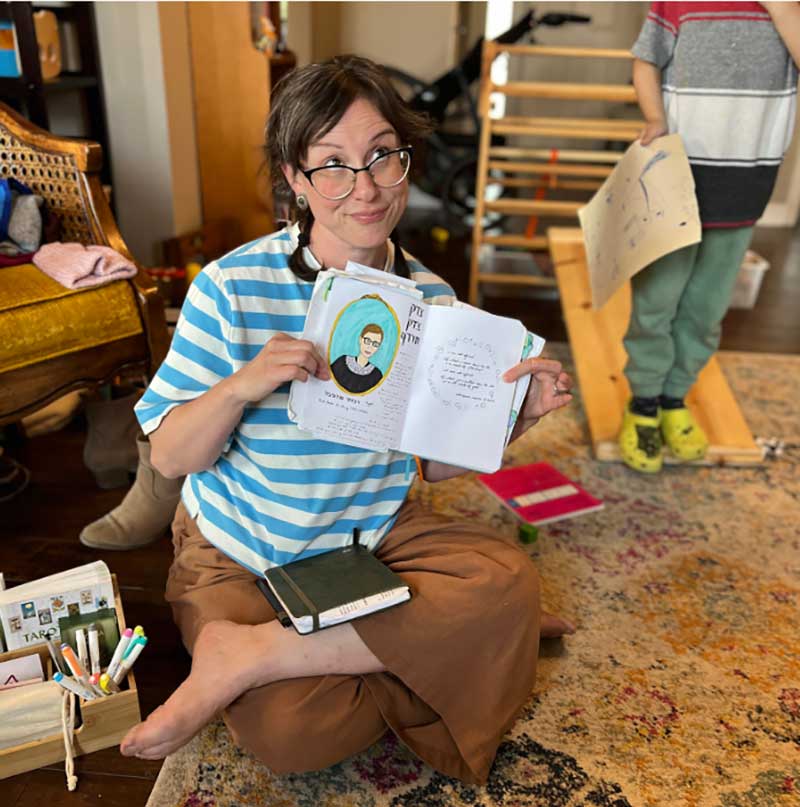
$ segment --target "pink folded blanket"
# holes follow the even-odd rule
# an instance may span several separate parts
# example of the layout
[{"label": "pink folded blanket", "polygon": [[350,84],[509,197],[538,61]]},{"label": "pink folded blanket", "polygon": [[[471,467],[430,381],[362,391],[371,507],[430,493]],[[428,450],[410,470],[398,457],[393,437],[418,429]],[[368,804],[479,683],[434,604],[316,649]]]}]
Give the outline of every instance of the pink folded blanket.
[{"label": "pink folded blanket", "polygon": [[134,264],[110,247],[97,245],[86,246],[79,243],[67,243],[55,242],[43,245],[34,255],[33,262],[37,267],[62,285],[70,289],[82,288],[104,284],[115,280],[133,277],[138,272]]}]

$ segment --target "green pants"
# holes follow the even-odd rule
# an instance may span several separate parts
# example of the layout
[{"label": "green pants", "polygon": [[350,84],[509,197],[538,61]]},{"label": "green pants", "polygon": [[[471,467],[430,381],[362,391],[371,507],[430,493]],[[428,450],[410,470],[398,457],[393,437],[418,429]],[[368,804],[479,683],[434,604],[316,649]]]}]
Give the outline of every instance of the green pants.
[{"label": "green pants", "polygon": [[727,310],[742,260],[751,239],[752,227],[707,229],[703,231],[701,242],[665,255],[632,277],[632,303],[631,316],[624,343],[628,356],[625,372],[634,397],[666,396],[683,399],[695,381],[699,373],[718,348],[721,334],[721,322]]}]

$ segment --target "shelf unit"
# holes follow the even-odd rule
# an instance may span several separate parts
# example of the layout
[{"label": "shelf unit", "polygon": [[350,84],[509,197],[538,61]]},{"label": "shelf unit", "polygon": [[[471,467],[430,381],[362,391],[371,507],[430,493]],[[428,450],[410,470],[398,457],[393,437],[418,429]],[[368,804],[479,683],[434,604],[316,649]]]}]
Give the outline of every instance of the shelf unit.
[{"label": "shelf unit", "polygon": [[[628,104],[636,101],[634,88],[628,84],[578,83],[555,81],[515,81],[495,85],[491,77],[492,64],[498,56],[571,59],[632,60],[630,52],[625,50],[527,45],[504,45],[492,40],[484,42],[479,100],[481,126],[476,183],[476,205],[470,271],[469,301],[478,306],[482,285],[557,287],[555,277],[541,273],[492,271],[487,264],[498,249],[547,253],[547,236],[536,231],[539,217],[564,223],[575,224],[579,210],[607,177],[623,153],[617,147],[626,145],[639,135],[644,123],[637,119],[505,115],[497,118],[491,115],[493,93],[526,100],[599,101]],[[527,218],[528,225],[526,234],[485,232],[484,223],[486,213]],[[513,190],[514,195],[497,199],[485,198],[489,183]],[[583,197],[581,201],[544,198],[544,194],[562,191]],[[525,145],[498,145],[498,138],[524,138]],[[601,141],[607,147],[580,149],[581,141]],[[555,149],[554,144],[564,139],[577,142],[575,147]]]},{"label": "shelf unit", "polygon": [[[79,93],[78,107],[83,115],[81,137],[101,144],[104,156],[101,178],[103,184],[110,184],[110,161],[104,99],[99,64],[93,2],[46,2],[0,2],[0,18],[10,20],[14,25],[22,75],[18,77],[0,77],[0,99],[15,109],[34,124],[55,134],[68,135],[75,133],[62,131],[51,114],[52,97],[67,93]],[[61,75],[49,80],[44,80],[41,72],[33,13],[39,10],[52,11],[60,21],[74,26],[81,65],[79,73],[62,70]]]}]

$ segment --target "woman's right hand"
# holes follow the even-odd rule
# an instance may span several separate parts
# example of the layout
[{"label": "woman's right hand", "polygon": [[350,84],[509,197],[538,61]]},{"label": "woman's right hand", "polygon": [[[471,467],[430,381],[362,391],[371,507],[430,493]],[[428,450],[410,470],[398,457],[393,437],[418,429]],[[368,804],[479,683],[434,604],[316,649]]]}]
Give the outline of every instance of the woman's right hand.
[{"label": "woman's right hand", "polygon": [[232,389],[237,399],[246,404],[259,402],[283,384],[296,380],[305,382],[311,374],[322,380],[327,380],[331,377],[327,364],[312,342],[279,333],[272,337],[253,359],[231,377]]}]

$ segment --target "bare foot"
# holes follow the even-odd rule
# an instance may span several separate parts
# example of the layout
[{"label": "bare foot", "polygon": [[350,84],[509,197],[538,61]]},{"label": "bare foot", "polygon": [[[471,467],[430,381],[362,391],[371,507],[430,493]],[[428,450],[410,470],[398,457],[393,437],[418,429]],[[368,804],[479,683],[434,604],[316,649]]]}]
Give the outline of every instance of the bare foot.
[{"label": "bare foot", "polygon": [[123,755],[151,759],[161,759],[184,745],[218,713],[254,683],[250,679],[253,672],[245,668],[235,670],[232,659],[249,659],[253,641],[253,627],[224,621],[214,621],[203,627],[195,643],[191,673],[165,703],[149,715],[147,719],[129,731],[119,747]]},{"label": "bare foot", "polygon": [[573,634],[576,630],[575,625],[567,620],[547,612],[543,611],[541,616],[540,633],[540,637],[545,638],[556,638],[566,634]]}]

